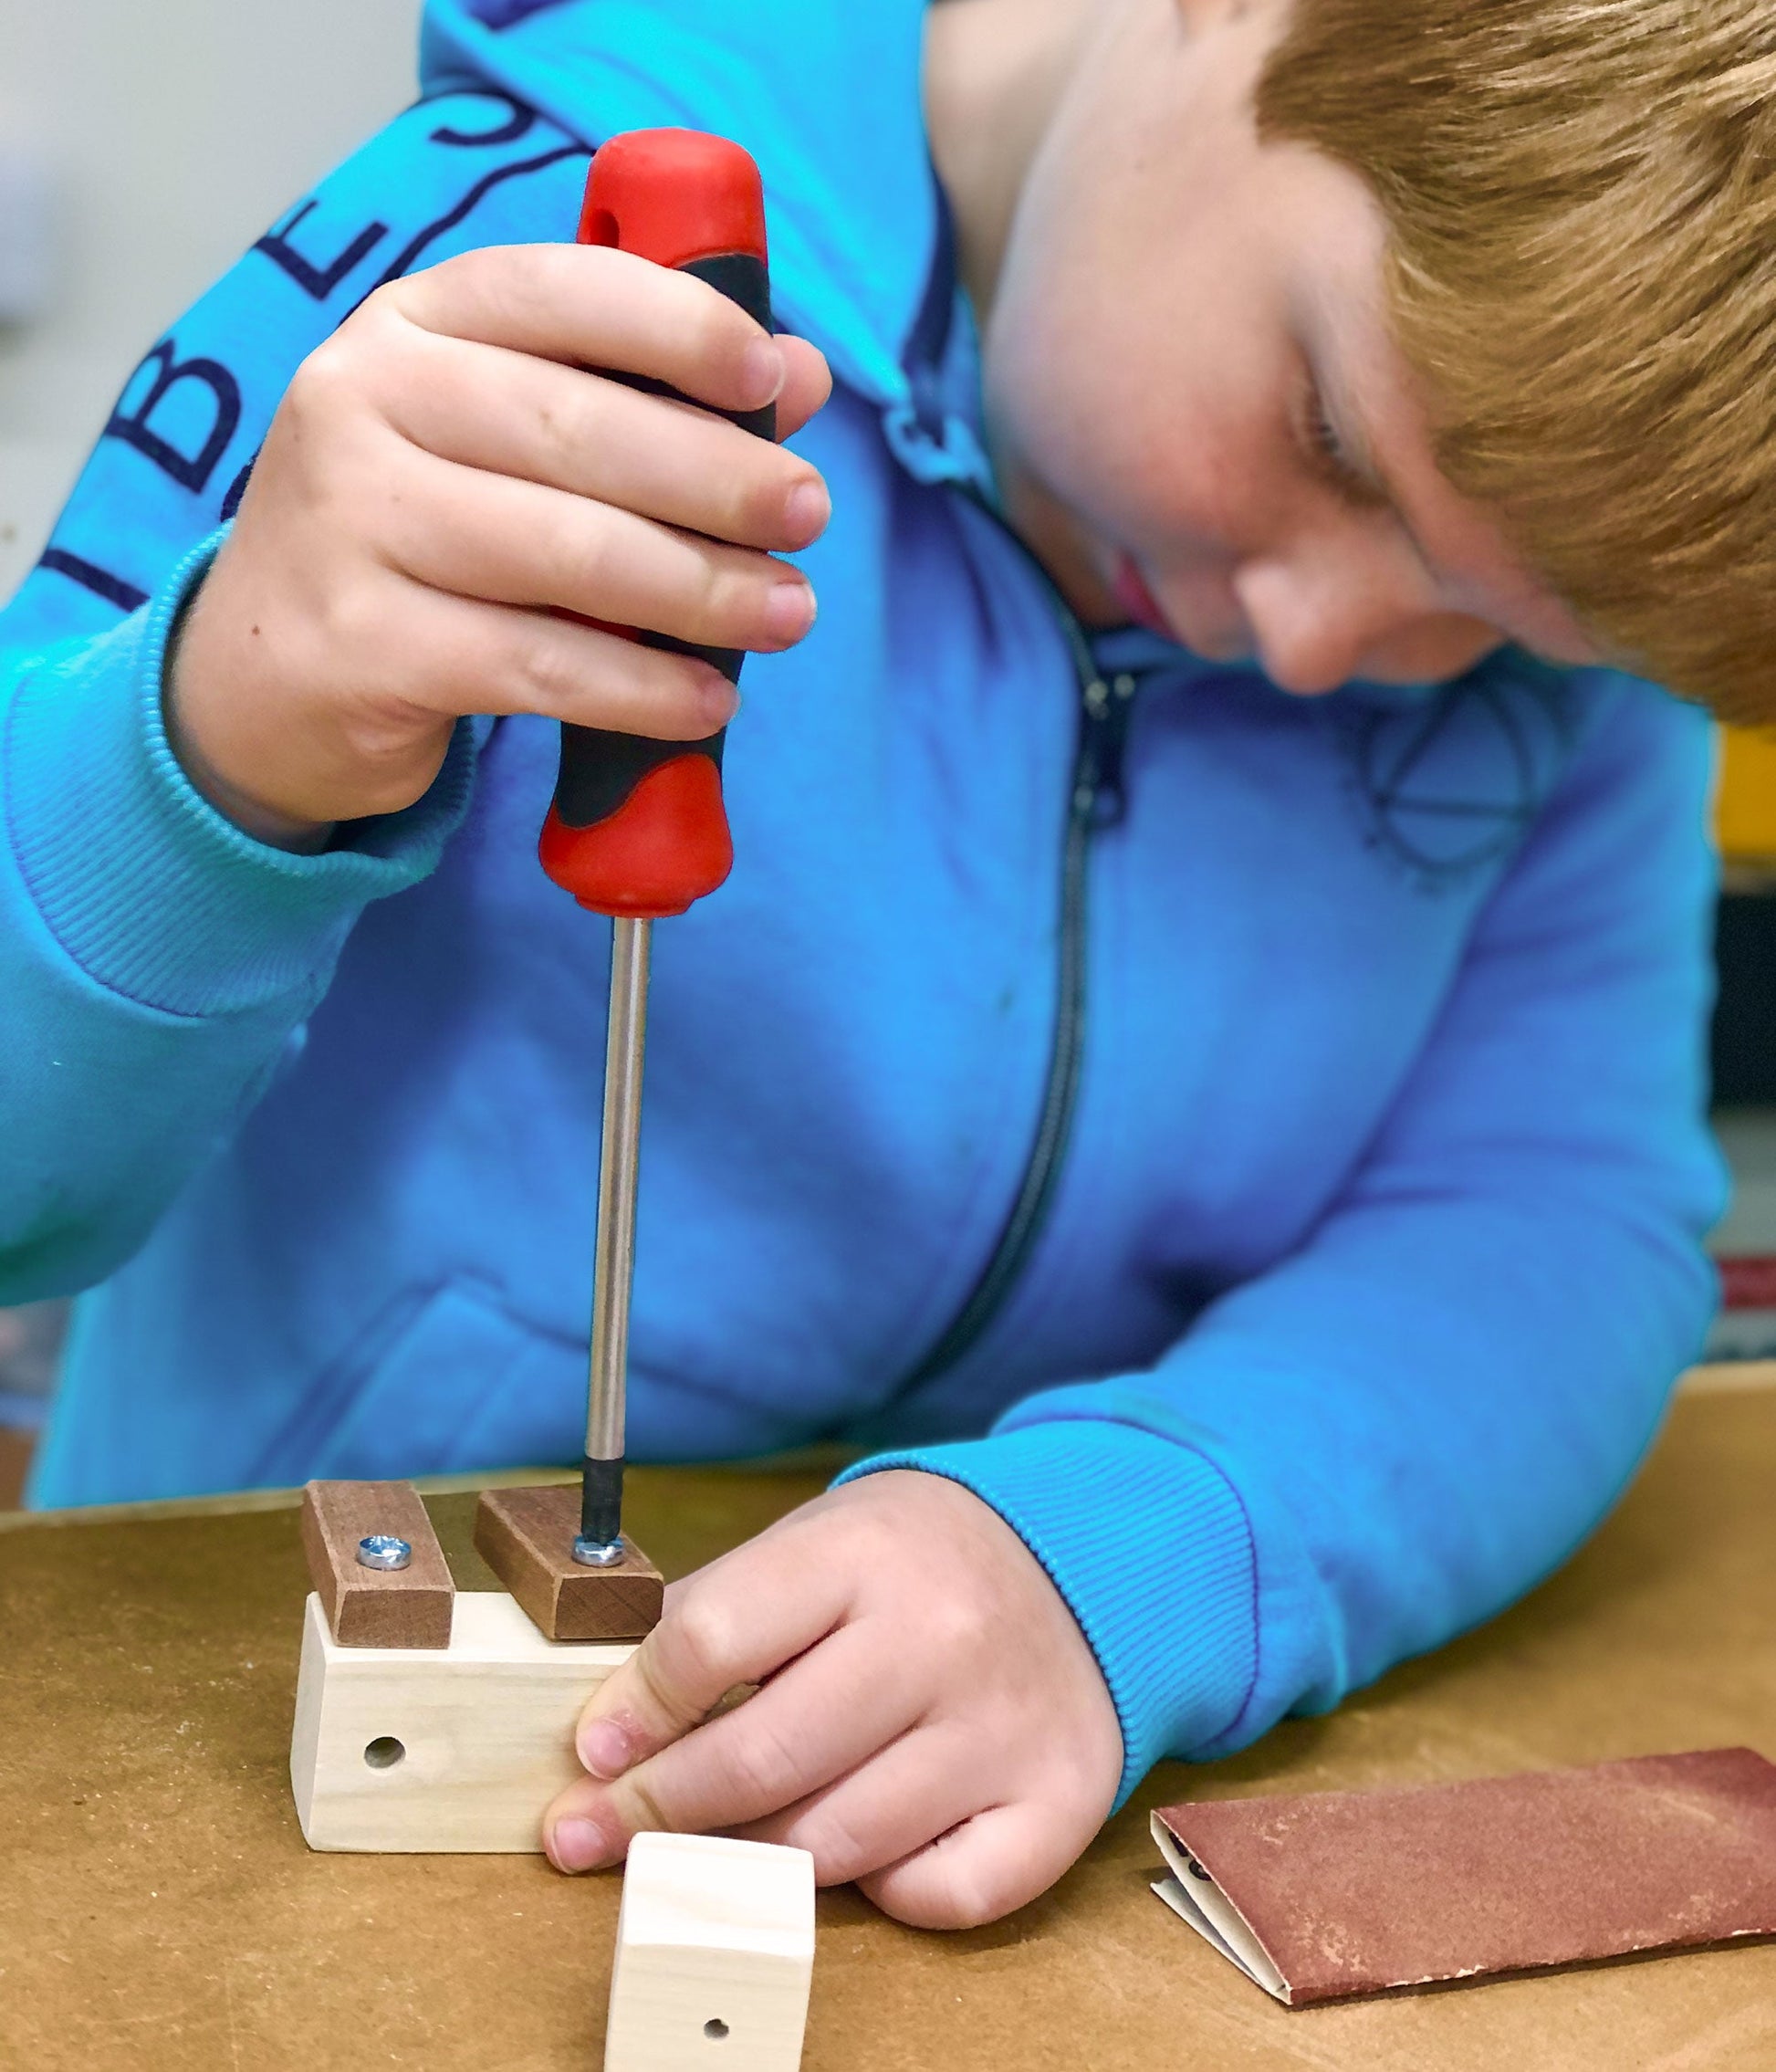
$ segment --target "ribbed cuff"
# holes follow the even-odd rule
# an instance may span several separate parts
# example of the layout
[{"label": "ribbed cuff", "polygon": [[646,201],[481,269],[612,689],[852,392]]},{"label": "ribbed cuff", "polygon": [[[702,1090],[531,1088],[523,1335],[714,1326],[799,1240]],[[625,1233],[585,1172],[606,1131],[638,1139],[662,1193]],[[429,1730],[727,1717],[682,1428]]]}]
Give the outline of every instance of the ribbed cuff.
[{"label": "ribbed cuff", "polygon": [[1068,1418],[1039,1423],[973,1441],[921,1448],[872,1458],[849,1470],[841,1481],[898,1468],[941,1474],[966,1486],[1005,1518],[1038,1558],[1072,1610],[1104,1674],[1122,1723],[1125,1763],[1116,1802],[1120,1807],[1154,1762],[1166,1755],[1188,1756],[1227,1732],[1241,1712],[1255,1680],[1258,1647],[1255,1551],[1244,1506],[1220,1470],[1191,1448],[1136,1428],[1097,1419]]},{"label": "ribbed cuff", "polygon": [[423,799],[404,811],[358,824],[350,845],[307,857],[264,845],[235,826],[195,790],[167,742],[162,715],[162,674],[170,634],[221,545],[219,533],[191,555],[151,602],[107,633],[28,671],[0,714],[0,810],[22,880],[49,931],[76,964],[108,990],[167,1013],[197,1018],[249,1010],[305,986],[327,969],[364,905],[414,884],[432,870],[468,803],[475,749],[469,723],[460,724],[439,777]]}]

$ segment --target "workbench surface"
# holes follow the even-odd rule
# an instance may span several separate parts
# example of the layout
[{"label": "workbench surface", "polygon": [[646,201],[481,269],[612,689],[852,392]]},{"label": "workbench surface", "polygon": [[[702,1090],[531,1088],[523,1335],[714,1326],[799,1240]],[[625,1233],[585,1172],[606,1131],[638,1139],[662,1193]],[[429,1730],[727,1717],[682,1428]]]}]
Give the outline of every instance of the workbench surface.
[{"label": "workbench surface", "polygon": [[[304,1848],[288,1797],[287,1748],[305,1579],[293,1498],[0,1521],[0,2066],[191,2072],[291,2067],[521,2072],[597,2067],[620,1888],[615,1876],[568,1881],[533,1857],[315,1856]],[[1164,1766],[1055,1892],[997,1928],[945,1938],[900,1929],[848,1889],[822,1894],[807,2072],[1267,2072],[1284,2067],[1406,2072],[1769,2072],[1776,2064],[1776,1943],[1301,2011],[1278,2007],[1171,1916],[1147,1889],[1159,1863],[1146,1829],[1150,1806],[1183,1796],[1423,1783],[1650,1752],[1745,1742],[1776,1757],[1776,1387],[1690,1392],[1622,1511],[1569,1568],[1509,1616],[1431,1659],[1405,1667],[1326,1720],[1290,1721],[1245,1755],[1204,1769]],[[683,1572],[815,1491],[822,1478],[786,1471],[640,1470],[632,1475],[634,1532],[670,1575]],[[471,1495],[430,1499],[460,1584],[490,1586],[468,1546]]]}]

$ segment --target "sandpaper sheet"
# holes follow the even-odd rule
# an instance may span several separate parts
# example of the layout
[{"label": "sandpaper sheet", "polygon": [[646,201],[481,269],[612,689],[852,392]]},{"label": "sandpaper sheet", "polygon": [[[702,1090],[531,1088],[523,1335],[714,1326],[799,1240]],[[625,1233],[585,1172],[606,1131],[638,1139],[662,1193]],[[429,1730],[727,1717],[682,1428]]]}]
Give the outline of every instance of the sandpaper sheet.
[{"label": "sandpaper sheet", "polygon": [[1289,2004],[1776,1934],[1776,1766],[1750,1748],[1671,1753],[1396,1791],[1269,1795],[1167,1806],[1154,1815],[1154,1831],[1177,1877],[1155,1889],[1274,1996]]},{"label": "sandpaper sheet", "polygon": [[[613,1876],[561,1879],[540,1858],[314,1856],[304,1848],[288,1798],[287,1751],[305,1578],[293,1498],[263,1510],[0,1526],[0,2067],[188,2072],[394,2067],[402,2072],[596,2072],[621,1886]],[[1291,2011],[1263,1995],[1154,1900],[1149,1811],[1180,1800],[1426,1784],[1671,1749],[1760,1742],[1776,1718],[1776,1391],[1686,1401],[1624,1509],[1568,1569],[1502,1620],[1389,1677],[1326,1719],[1290,1721],[1237,1758],[1203,1768],[1165,1765],[1050,1896],[998,1926],[945,1938],[895,1926],[849,1889],[822,1894],[805,2072],[1769,2072],[1776,2064],[1776,1944],[1513,1979],[1478,1992],[1440,1990]],[[630,1523],[668,1575],[681,1575],[821,1487],[823,1475],[636,1470]],[[431,1502],[461,1587],[490,1587],[468,1549],[473,1497]]]}]

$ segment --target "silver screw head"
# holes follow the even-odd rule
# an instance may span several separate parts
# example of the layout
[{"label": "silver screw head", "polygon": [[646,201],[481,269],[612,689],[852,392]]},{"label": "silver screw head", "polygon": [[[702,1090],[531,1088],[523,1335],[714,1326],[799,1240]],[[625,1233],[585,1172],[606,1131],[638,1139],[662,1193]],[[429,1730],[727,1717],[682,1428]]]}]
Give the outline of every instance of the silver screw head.
[{"label": "silver screw head", "polygon": [[577,1534],[572,1548],[572,1557],[578,1564],[599,1569],[611,1568],[620,1564],[624,1560],[625,1551],[622,1539],[607,1543],[593,1540]]},{"label": "silver screw head", "polygon": [[380,1571],[399,1571],[408,1568],[412,1558],[412,1545],[398,1536],[380,1533],[365,1536],[358,1544],[356,1557],[358,1564],[369,1569]]}]

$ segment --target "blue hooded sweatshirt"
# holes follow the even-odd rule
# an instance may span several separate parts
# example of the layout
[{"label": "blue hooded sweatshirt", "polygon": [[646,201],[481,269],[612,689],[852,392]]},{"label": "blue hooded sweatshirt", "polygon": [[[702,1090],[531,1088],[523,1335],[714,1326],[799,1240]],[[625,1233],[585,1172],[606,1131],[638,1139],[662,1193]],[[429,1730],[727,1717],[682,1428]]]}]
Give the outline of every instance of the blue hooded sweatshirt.
[{"label": "blue hooded sweatshirt", "polygon": [[1135,632],[1080,641],[1042,576],[990,511],[973,353],[921,127],[919,0],[432,0],[420,102],[291,213],[152,350],[127,387],[44,557],[0,624],[0,1302],[87,1289],[33,1495],[49,1504],[576,1458],[582,1414],[607,933],[539,874],[534,846],[553,781],[557,730],[539,719],[465,723],[429,795],[312,857],[262,847],[204,804],[170,754],[160,719],[163,655],[293,370],[381,282],[475,246],[570,236],[590,144],[629,127],[684,122],[737,137],[765,172],[778,317],[830,355],[838,392],[798,442],[833,489],[831,529],[805,558],[822,616],[794,653],[753,661],[726,766],[737,864],[726,888],[657,931],[632,1354],[632,1458],[730,1458],[835,1439],[964,1483],[1010,1521],[1076,1612],[1120,1709],[1129,1787],[1159,1754],[1225,1752],[1493,1613],[1571,1552],[1623,1488],[1708,1315],[1713,1284],[1698,1244],[1719,1194],[1700,1108],[1711,869],[1702,832],[1708,749],[1702,717],[1619,675],[1551,672],[1508,651],[1439,691],[1300,699]]}]

